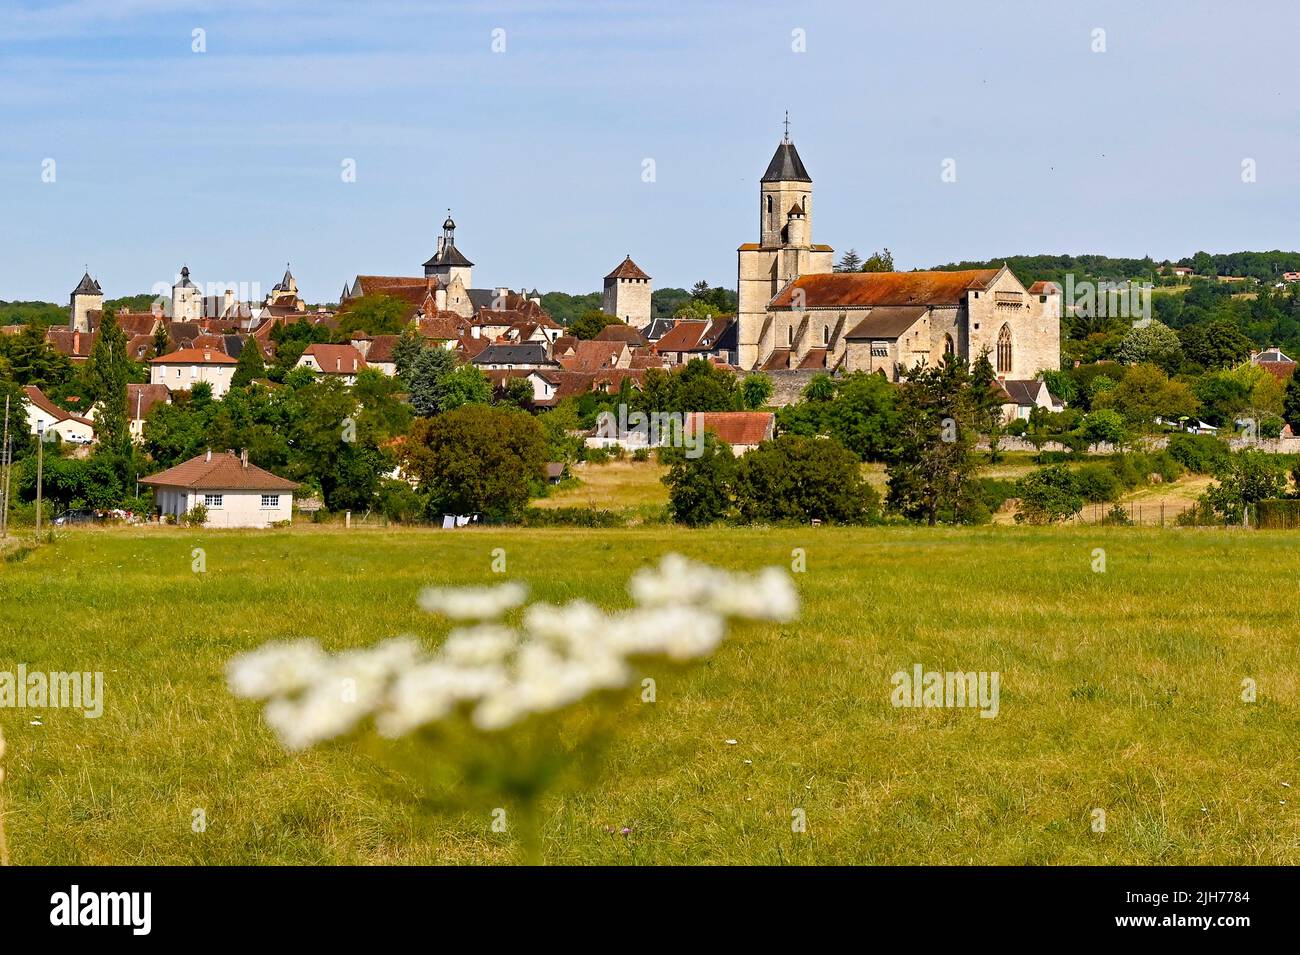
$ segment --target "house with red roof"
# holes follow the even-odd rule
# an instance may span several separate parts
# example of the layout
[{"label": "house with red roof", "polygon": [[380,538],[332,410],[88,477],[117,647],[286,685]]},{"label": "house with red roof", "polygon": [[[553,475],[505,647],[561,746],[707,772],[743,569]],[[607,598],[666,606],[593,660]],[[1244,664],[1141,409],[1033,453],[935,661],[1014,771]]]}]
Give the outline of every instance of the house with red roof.
[{"label": "house with red roof", "polygon": [[140,483],[154,489],[155,516],[182,520],[197,506],[204,506],[207,515],[204,527],[227,528],[261,528],[292,520],[293,492],[299,488],[298,484],[249,463],[247,451],[237,455],[233,452],[215,453],[210,450],[172,468],[141,479]]},{"label": "house with red roof", "polygon": [[341,378],[346,385],[354,384],[358,373],[367,367],[367,363],[361,352],[352,344],[329,344],[317,343],[309,346],[303,353],[295,367],[306,367],[319,374]]},{"label": "house with red roof", "polygon": [[78,444],[91,444],[95,439],[94,420],[73,414],[57,406],[37,386],[29,385],[23,388],[23,402],[31,434],[57,434],[62,441]]},{"label": "house with red roof", "polygon": [[219,348],[209,346],[180,348],[150,361],[151,384],[166,385],[170,391],[191,390],[195,384],[206,382],[211,385],[213,398],[220,399],[229,391],[237,361]]}]

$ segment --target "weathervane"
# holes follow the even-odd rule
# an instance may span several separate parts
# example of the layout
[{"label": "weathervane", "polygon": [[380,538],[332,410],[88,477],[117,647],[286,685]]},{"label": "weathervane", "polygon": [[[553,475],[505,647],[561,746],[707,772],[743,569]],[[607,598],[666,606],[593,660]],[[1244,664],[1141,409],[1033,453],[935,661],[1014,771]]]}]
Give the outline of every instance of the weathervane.
[{"label": "weathervane", "polygon": [[788,109],[785,113],[784,125],[785,129],[783,142],[787,144],[790,142],[789,133],[789,126]]}]

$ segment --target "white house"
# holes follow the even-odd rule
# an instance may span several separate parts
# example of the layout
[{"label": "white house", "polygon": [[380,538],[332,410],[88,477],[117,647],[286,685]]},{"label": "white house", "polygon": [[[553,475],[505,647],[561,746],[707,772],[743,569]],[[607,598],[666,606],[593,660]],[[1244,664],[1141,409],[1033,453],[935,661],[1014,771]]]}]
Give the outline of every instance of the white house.
[{"label": "white house", "polygon": [[237,361],[223,352],[210,347],[193,347],[179,349],[168,354],[154,358],[151,362],[151,383],[166,385],[170,391],[189,390],[199,382],[207,382],[211,385],[213,398],[220,399],[229,391]]},{"label": "white house", "polygon": [[24,404],[30,432],[36,434],[43,432],[57,434],[61,440],[72,443],[89,444],[94,441],[94,424],[90,419],[74,415],[53,404],[37,386],[24,386]]},{"label": "white house", "polygon": [[332,376],[341,377],[345,385],[355,384],[356,374],[367,367],[367,362],[359,350],[351,344],[327,344],[317,343],[309,346],[303,353],[295,367],[306,367],[317,373]]},{"label": "white house", "polygon": [[169,515],[181,520],[196,506],[203,505],[208,513],[204,527],[265,527],[292,520],[293,494],[299,485],[249,463],[246,453],[214,453],[210,450],[170,469],[139,481],[155,490],[155,513],[160,519]]}]

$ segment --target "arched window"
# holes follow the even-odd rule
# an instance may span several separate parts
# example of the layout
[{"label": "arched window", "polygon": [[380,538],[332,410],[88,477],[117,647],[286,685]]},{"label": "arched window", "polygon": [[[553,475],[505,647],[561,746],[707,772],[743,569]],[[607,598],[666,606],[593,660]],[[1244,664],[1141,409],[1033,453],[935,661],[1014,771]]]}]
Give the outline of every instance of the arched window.
[{"label": "arched window", "polygon": [[788,334],[788,344],[793,345],[793,327],[792,325],[787,328]]},{"label": "arched window", "polygon": [[945,355],[955,355],[955,344],[951,335],[945,334],[944,338],[943,351]]},{"label": "arched window", "polygon": [[997,340],[996,357],[996,369],[999,374],[1009,374],[1012,366],[1012,335],[1008,324],[1004,324],[1001,329]]},{"label": "arched window", "polygon": [[830,334],[829,326],[823,326],[823,344],[828,346],[829,342],[829,332]]}]

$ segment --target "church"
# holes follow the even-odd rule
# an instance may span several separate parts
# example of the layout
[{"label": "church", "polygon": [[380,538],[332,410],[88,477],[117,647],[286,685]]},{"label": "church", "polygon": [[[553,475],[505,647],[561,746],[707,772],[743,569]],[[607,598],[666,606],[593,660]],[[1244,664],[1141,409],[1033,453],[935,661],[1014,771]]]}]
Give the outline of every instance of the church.
[{"label": "church", "polygon": [[896,382],[917,365],[935,365],[948,353],[973,362],[986,349],[999,377],[1005,381],[1031,381],[1042,371],[1060,368],[1060,292],[1053,283],[1037,283],[1027,289],[1007,267],[974,270],[863,273],[834,271],[832,246],[814,244],[812,180],[787,132],[760,180],[760,240],[738,248],[738,366],[772,372],[809,369],[877,372]]}]

